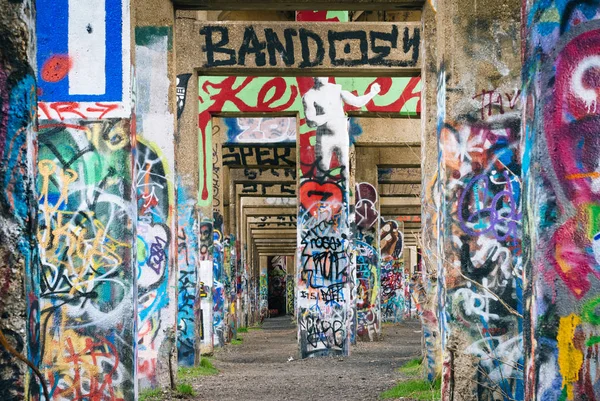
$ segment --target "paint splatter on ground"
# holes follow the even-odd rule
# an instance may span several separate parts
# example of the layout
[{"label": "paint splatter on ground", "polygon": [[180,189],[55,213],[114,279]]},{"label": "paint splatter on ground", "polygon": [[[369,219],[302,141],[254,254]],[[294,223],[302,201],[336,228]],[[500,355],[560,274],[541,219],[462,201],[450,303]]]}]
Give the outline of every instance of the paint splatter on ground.
[{"label": "paint splatter on ground", "polygon": [[[220,375],[197,378],[194,384],[196,400],[245,401],[284,400],[294,401],[333,399],[352,401],[377,399],[380,392],[393,386],[402,377],[397,368],[421,354],[420,323],[416,320],[409,320],[397,325],[383,325],[383,341],[370,343],[360,342],[353,346],[350,357],[314,358],[297,360],[296,328],[289,316],[264,320],[263,330],[252,330],[242,335],[242,345],[228,346],[215,352],[213,364],[221,371]],[[287,362],[291,355],[295,360]]]}]

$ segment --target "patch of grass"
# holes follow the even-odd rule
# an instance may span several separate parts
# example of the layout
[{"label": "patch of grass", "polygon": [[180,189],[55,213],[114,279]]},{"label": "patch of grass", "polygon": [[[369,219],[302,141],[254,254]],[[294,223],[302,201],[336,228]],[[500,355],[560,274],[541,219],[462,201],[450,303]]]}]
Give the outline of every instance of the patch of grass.
[{"label": "patch of grass", "polygon": [[160,401],[162,394],[162,393],[160,389],[148,389],[140,392],[139,397],[139,401]]},{"label": "patch of grass", "polygon": [[411,380],[398,383],[395,387],[380,394],[380,398],[385,399],[392,399],[404,397],[416,400],[431,400],[436,401],[441,399],[441,378],[432,383],[426,380]]},{"label": "patch of grass", "polygon": [[242,343],[242,339],[240,338],[235,338],[231,340],[231,345],[241,345]]},{"label": "patch of grass", "polygon": [[248,333],[249,329],[246,327],[240,327],[239,329],[238,327],[237,333]]},{"label": "patch of grass", "polygon": [[419,376],[422,372],[422,359],[418,358],[416,358],[407,362],[401,366],[398,370],[405,375],[410,377]]},{"label": "patch of grass", "polygon": [[189,367],[183,367],[179,368],[178,373],[178,377],[182,382],[187,384],[193,379],[202,376],[207,376],[219,374],[219,370],[214,367],[211,362],[208,358],[202,358],[200,362],[199,366]]},{"label": "patch of grass", "polygon": [[180,395],[187,396],[193,396],[196,394],[195,393],[191,385],[183,383],[178,385],[177,386],[177,391]]},{"label": "patch of grass", "polygon": [[260,326],[252,326],[247,328],[249,329],[247,330],[262,330],[262,327]]}]

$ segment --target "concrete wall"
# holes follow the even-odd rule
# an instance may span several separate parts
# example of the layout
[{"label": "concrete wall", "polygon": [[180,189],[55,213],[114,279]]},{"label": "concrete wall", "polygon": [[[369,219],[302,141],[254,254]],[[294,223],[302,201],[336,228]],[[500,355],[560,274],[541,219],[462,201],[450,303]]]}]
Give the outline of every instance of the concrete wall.
[{"label": "concrete wall", "polygon": [[598,70],[598,55],[600,51],[600,15],[597,5],[574,2],[565,7],[557,2],[529,1],[524,10],[526,43],[524,63],[525,105],[525,132],[523,165],[525,184],[525,219],[524,248],[527,252],[525,298],[525,395],[528,400],[562,399],[567,400],[597,399],[600,395],[597,375],[599,331],[597,306],[600,294],[598,267],[599,256],[597,219],[600,199],[598,195],[598,156],[600,149],[597,132],[599,119],[598,98],[598,82],[593,79]]},{"label": "concrete wall", "polygon": [[0,6],[0,78],[0,174],[2,181],[0,188],[0,285],[2,289],[0,296],[0,325],[2,344],[0,355],[0,398],[9,401],[24,400],[27,394],[35,397],[42,392],[38,379],[27,375],[27,367],[6,349],[6,343],[15,351],[31,361],[35,366],[39,362],[40,344],[36,342],[40,311],[37,296],[39,292],[39,259],[35,240],[37,215],[37,206],[34,184],[36,144],[35,140],[36,110],[35,55],[35,3],[28,1],[16,2],[1,0]]}]

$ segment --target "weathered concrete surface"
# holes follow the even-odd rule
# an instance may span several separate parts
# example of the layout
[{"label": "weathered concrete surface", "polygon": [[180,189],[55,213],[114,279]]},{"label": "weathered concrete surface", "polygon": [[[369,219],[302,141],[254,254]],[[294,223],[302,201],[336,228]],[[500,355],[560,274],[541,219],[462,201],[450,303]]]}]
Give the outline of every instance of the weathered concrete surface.
[{"label": "weathered concrete surface", "polygon": [[[39,344],[35,342],[39,317],[39,309],[37,301],[39,280],[39,262],[35,237],[35,229],[37,222],[37,203],[34,190],[35,180],[34,158],[37,150],[35,141],[36,109],[36,87],[33,67],[35,63],[35,3],[30,1],[17,2],[6,0],[0,0],[0,101],[0,220],[0,328],[2,335],[14,350],[33,361],[35,366],[39,360]],[[27,375],[27,367],[0,344],[0,399],[11,401],[24,400],[27,394],[35,397],[41,393],[38,379]]]},{"label": "weathered concrete surface", "polygon": [[[219,375],[200,378],[194,385],[196,392],[201,395],[200,399],[231,401],[237,400],[260,401],[273,399],[295,401],[310,399],[341,399],[351,401],[365,400],[371,401],[377,399],[379,393],[395,385],[400,376],[396,369],[407,361],[418,356],[420,352],[420,324],[416,321],[406,322],[399,326],[384,326],[382,341],[370,343],[359,343],[353,347],[351,356],[342,358],[310,358],[296,361],[297,346],[295,336],[295,326],[289,317],[265,319],[262,330],[252,330],[242,335],[243,341],[241,345],[227,346],[215,354],[214,365],[222,371]],[[287,362],[291,356],[295,360]]]}]

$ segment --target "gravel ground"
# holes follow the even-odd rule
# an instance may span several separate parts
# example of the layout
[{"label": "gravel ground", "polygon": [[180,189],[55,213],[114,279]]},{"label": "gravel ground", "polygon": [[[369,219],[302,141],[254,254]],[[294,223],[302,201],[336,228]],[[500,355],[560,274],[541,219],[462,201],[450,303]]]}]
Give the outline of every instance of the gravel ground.
[{"label": "gravel ground", "polygon": [[[289,317],[266,319],[261,330],[252,330],[242,335],[243,345],[228,345],[214,354],[213,364],[221,371],[219,375],[198,378],[194,384],[196,400],[213,401],[289,401],[333,400],[340,401],[377,400],[380,392],[394,386],[401,376],[396,369],[404,363],[420,355],[420,325],[418,320],[411,320],[398,325],[383,325],[383,341],[371,343],[360,342],[351,348],[351,356],[343,358],[313,358],[302,360],[295,359],[297,355],[296,329]],[[295,360],[287,362],[291,356]]]}]

